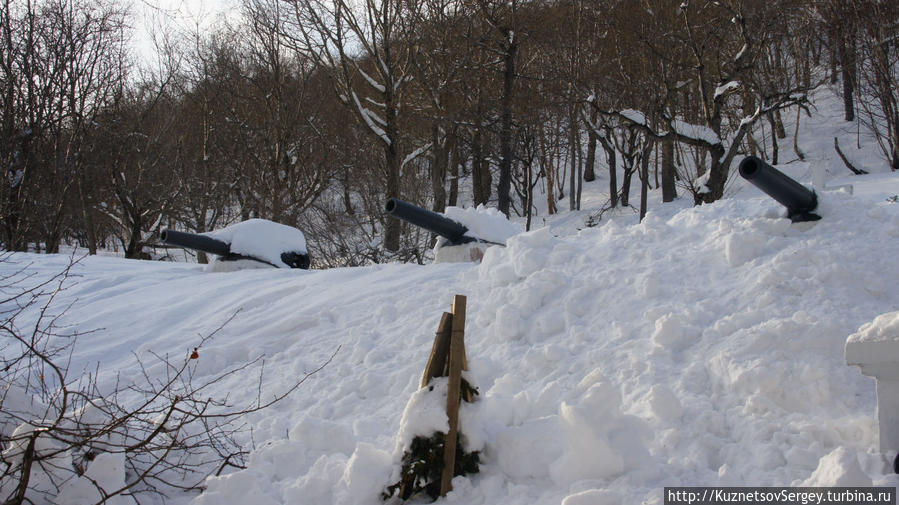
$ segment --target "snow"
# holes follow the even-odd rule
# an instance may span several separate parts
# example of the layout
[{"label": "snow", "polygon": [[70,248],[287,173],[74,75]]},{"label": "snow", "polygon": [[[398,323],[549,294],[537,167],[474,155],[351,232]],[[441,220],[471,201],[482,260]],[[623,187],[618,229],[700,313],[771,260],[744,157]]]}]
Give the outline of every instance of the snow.
[{"label": "snow", "polygon": [[714,97],[716,100],[719,96],[727,94],[736,90],[740,87],[740,83],[737,81],[729,81],[717,87],[714,93]]},{"label": "snow", "polygon": [[846,342],[879,342],[899,340],[899,311],[894,311],[877,316],[873,321],[866,323],[859,328],[857,332],[851,335]]},{"label": "snow", "polygon": [[351,96],[359,114],[370,130],[386,144],[389,145],[392,143],[390,138],[387,135],[384,129],[375,124],[375,118],[379,124],[386,124],[386,122],[369,109],[365,107],[361,104],[355,91],[351,91]]},{"label": "snow", "polygon": [[230,244],[230,252],[263,260],[280,268],[290,268],[280,259],[283,252],[307,253],[307,247],[304,234],[298,229],[285,225],[262,219],[250,219],[224,228],[203,234],[211,238]]},{"label": "snow", "polygon": [[405,450],[411,447],[412,440],[418,436],[429,437],[436,431],[447,432],[449,425],[446,413],[448,382],[447,378],[436,378],[429,383],[429,387],[420,389],[412,395],[404,410],[400,423],[399,434],[397,440],[399,449]]},{"label": "snow", "polygon": [[637,124],[641,125],[648,126],[648,123],[645,115],[640,111],[635,110],[631,109],[626,109],[620,113],[623,117]]},{"label": "snow", "polygon": [[356,68],[363,77],[368,83],[371,86],[376,90],[381,93],[385,93],[385,88],[382,84],[378,83],[375,79],[368,75],[362,68],[357,66]]},{"label": "snow", "polygon": [[[89,465],[83,477],[77,477],[63,485],[57,497],[57,502],[69,505],[92,505],[102,501],[103,496],[97,488],[99,485],[105,492],[113,492],[125,486],[125,453],[100,453]],[[105,502],[111,505],[124,505],[130,502],[125,496],[115,496]]]},{"label": "snow", "polygon": [[[883,170],[868,176],[850,176],[832,152],[832,136],[844,135],[833,97],[818,102],[819,119],[804,119],[804,128],[819,134],[799,137],[808,161],[786,161],[783,170],[805,184],[816,167],[824,167],[830,188],[851,183],[855,191],[820,189],[819,222],[791,225],[780,205],[750,186],[735,180],[737,195],[710,205],[654,204],[642,224],[626,213],[592,228],[572,227],[570,214],[547,220],[548,226],[522,234],[515,223],[485,225],[475,213],[497,216],[492,210],[448,209],[446,215],[507,246],[487,248],[482,262],[426,265],[393,264],[302,272],[268,269],[209,274],[196,265],[88,257],[74,267],[70,287],[56,296],[59,307],[72,306],[59,321],[61,327],[82,332],[72,355],[72,370],[92,370],[100,363],[99,388],[141,379],[134,358],[189,352],[203,336],[237,313],[200,351],[194,378],[199,381],[264,355],[264,375],[257,365],[211,386],[206,393],[240,404],[253,403],[259,391],[249,385],[263,375],[262,396],[266,398],[338,354],[288,399],[246,419],[253,432],[241,440],[251,451],[246,468],[208,478],[202,495],[171,494],[165,503],[177,505],[298,503],[376,505],[383,488],[396,481],[403,448],[411,435],[444,426],[438,411],[445,394],[438,380],[433,391],[418,388],[440,317],[456,293],[468,296],[466,339],[470,382],[480,390],[475,403],[463,406],[461,429],[469,446],[481,448],[481,472],[453,480],[454,491],[436,503],[568,505],[662,504],[664,486],[729,485],[733,486],[898,485],[899,479],[878,452],[875,383],[845,363],[844,346],[849,334],[861,339],[888,338],[899,321],[899,262],[895,261],[899,206],[889,198],[899,193],[899,177]],[[61,271],[69,262],[66,256],[17,254],[0,262],[0,276],[26,267],[34,282]],[[861,165],[877,172],[876,145],[864,137],[846,153]],[[119,482],[119,460],[104,455],[91,475]],[[72,504],[88,493],[73,482]],[[146,366],[147,374],[165,373],[163,367]],[[36,315],[36,309],[21,314],[19,324]]]},{"label": "snow", "polygon": [[446,208],[443,215],[463,225],[467,228],[466,236],[477,239],[477,241],[456,245],[448,245],[445,238],[439,237],[434,248],[434,263],[480,262],[488,248],[497,245],[504,245],[509,238],[524,231],[524,227],[517,223],[512,222],[498,209],[479,206],[466,208],[451,206]]},{"label": "snow", "polygon": [[671,127],[675,132],[684,137],[701,140],[713,145],[721,142],[720,138],[711,128],[701,125],[692,124],[678,119],[676,119],[671,122]]},{"label": "snow", "polygon": [[409,153],[404,159],[401,164],[400,169],[403,170],[406,165],[429,150],[432,144],[430,143],[426,143]]},{"label": "snow", "polygon": [[475,207],[462,207],[450,206],[445,209],[444,214],[447,218],[454,220],[469,229],[465,235],[487,241],[504,245],[509,238],[524,231],[524,227],[519,223],[512,222],[501,212],[495,208],[479,205]]},{"label": "snow", "polygon": [[[678,119],[673,119],[669,125],[673,132],[683,137],[705,141],[710,144],[717,144],[721,142],[720,138],[711,128],[701,125],[694,124]],[[628,109],[620,113],[622,117],[638,125],[649,126],[649,123],[645,115],[640,111]],[[730,83],[738,86],[738,83]]]},{"label": "snow", "polygon": [[845,346],[845,356],[848,364],[865,367],[879,363],[891,364],[899,361],[899,311],[893,311],[879,315],[871,321],[864,324],[854,333],[847,338]]},{"label": "snow", "polygon": [[820,460],[818,466],[809,478],[801,484],[804,487],[872,487],[872,480],[861,468],[857,455],[843,447],[839,447]]}]

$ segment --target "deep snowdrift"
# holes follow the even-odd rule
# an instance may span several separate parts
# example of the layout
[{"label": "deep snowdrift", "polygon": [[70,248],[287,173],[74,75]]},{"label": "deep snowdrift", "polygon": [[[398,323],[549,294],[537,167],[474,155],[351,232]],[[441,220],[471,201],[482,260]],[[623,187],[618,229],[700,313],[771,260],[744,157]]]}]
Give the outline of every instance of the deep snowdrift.
[{"label": "deep snowdrift", "polygon": [[[474,444],[484,444],[482,474],[457,480],[451,503],[558,503],[571,494],[570,503],[661,503],[663,485],[749,485],[834,484],[814,477],[819,465],[838,466],[831,474],[868,475],[877,484],[889,480],[876,453],[874,383],[843,363],[845,337],[880,314],[899,309],[899,265],[894,258],[899,234],[899,204],[825,191],[819,211],[824,218],[813,225],[791,225],[775,202],[765,199],[731,200],[681,211],[668,218],[651,213],[639,226],[610,224],[558,239],[546,228],[511,238],[507,248],[490,247],[481,265],[393,265],[309,272],[273,270],[207,274],[197,267],[88,257],[75,270],[77,283],[62,294],[59,303],[76,302],[65,318],[82,329],[103,328],[80,339],[76,352],[79,367],[100,361],[111,381],[113,370],[132,371],[132,353],[182,353],[194,346],[192,338],[209,331],[239,309],[237,317],[201,351],[197,374],[212,374],[227,365],[266,355],[265,381],[272,390],[321,364],[340,346],[335,360],[288,400],[253,420],[255,448],[248,469],[208,481],[209,490],[194,503],[376,503],[399,458],[394,452],[403,407],[416,389],[440,315],[456,292],[469,296],[468,349],[474,381],[482,390],[476,410],[463,428]],[[31,268],[48,274],[64,266],[65,257],[19,255],[1,265],[6,269],[32,261]],[[257,392],[241,389],[242,376],[220,386],[237,402],[252,400]]]},{"label": "deep snowdrift", "polygon": [[[288,399],[252,419],[254,449],[247,469],[208,480],[205,494],[168,501],[204,505],[297,503],[375,505],[398,469],[397,439],[405,406],[416,391],[439,320],[456,293],[468,295],[467,347],[473,381],[482,393],[461,427],[472,446],[483,447],[481,473],[457,480],[445,503],[580,505],[662,504],[664,486],[711,485],[897,485],[877,452],[874,382],[844,364],[843,348],[846,337],[881,314],[899,310],[898,205],[884,197],[899,193],[893,173],[854,178],[855,190],[819,191],[821,222],[791,225],[778,203],[747,190],[738,198],[700,207],[660,206],[640,224],[620,224],[616,219],[572,235],[553,236],[572,223],[511,237],[506,248],[491,247],[480,264],[389,265],[321,271],[267,270],[209,274],[199,266],[88,257],[75,267],[73,283],[57,300],[60,307],[73,303],[63,321],[83,330],[100,329],[79,339],[73,367],[91,369],[100,361],[105,383],[138,377],[133,354],[184,354],[234,313],[238,315],[200,350],[196,377],[210,376],[227,366],[265,356],[263,396],[270,396],[328,359],[339,348],[334,360]],[[25,266],[39,276],[58,272],[67,264],[67,257],[22,255],[0,262],[0,275]],[[258,391],[247,387],[262,373],[259,366],[216,386],[215,394],[230,394],[234,403],[254,402]],[[794,172],[808,176],[813,164],[796,164]]]}]

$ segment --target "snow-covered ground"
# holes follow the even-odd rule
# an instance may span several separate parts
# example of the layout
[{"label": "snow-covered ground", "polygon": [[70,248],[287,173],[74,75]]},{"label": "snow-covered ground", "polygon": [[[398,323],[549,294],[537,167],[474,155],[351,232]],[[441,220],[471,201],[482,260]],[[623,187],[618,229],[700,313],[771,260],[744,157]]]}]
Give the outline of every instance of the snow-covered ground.
[{"label": "snow-covered ground", "polygon": [[[482,448],[481,472],[454,480],[454,491],[439,502],[472,505],[605,505],[662,504],[664,486],[898,485],[899,481],[879,455],[873,381],[844,363],[845,338],[880,315],[899,310],[899,203],[899,176],[886,172],[873,143],[842,124],[837,100],[823,93],[816,116],[804,119],[799,142],[808,157],[803,163],[793,158],[790,137],[781,142],[782,169],[807,185],[822,168],[827,186],[819,189],[821,222],[791,225],[780,205],[737,180],[734,196],[712,205],[693,207],[684,199],[663,206],[654,192],[649,214],[641,224],[630,212],[584,229],[586,211],[547,219],[548,226],[510,238],[507,247],[490,247],[481,264],[391,265],[311,271],[270,269],[217,273],[192,265],[87,257],[75,267],[69,288],[57,295],[60,308],[72,304],[62,322],[89,333],[78,339],[72,368],[92,370],[99,361],[103,386],[137,376],[135,357],[188,355],[201,339],[236,313],[235,317],[198,351],[197,380],[265,355],[263,396],[274,394],[334,356],[333,360],[286,400],[251,418],[253,449],[247,469],[208,479],[203,495],[171,496],[167,503],[205,505],[290,503],[376,505],[383,488],[396,481],[400,457],[397,441],[405,405],[416,392],[440,317],[457,293],[468,296],[467,352],[479,399],[464,415],[462,429],[471,447]],[[0,275],[25,266],[38,277],[58,273],[69,257],[20,254],[0,262]],[[255,402],[257,366],[216,385],[211,394],[229,395],[235,405]],[[832,150],[834,135],[840,135],[845,153],[872,175],[851,177]],[[586,185],[585,203],[599,205],[606,179]]]}]

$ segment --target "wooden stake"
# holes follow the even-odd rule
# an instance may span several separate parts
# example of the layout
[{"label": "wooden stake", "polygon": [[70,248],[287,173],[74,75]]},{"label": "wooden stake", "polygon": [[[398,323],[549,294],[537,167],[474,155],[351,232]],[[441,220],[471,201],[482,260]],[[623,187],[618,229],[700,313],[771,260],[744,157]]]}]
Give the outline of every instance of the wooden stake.
[{"label": "wooden stake", "polygon": [[449,351],[449,379],[447,399],[447,411],[449,426],[444,448],[444,466],[441,481],[441,496],[445,496],[452,488],[452,479],[454,475],[455,460],[459,423],[458,419],[461,396],[461,376],[464,357],[464,331],[466,315],[466,297],[461,295],[455,295],[452,310],[452,327]]},{"label": "wooden stake", "polygon": [[432,378],[446,376],[447,372],[447,363],[451,337],[452,323],[453,317],[451,313],[444,312],[439,325],[428,361],[421,382],[421,388],[426,387]]}]

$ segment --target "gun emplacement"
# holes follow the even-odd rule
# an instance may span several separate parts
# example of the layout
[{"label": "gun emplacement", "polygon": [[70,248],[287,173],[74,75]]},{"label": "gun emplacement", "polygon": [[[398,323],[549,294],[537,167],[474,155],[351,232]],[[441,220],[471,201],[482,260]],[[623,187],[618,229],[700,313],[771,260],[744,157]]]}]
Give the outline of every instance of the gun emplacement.
[{"label": "gun emplacement", "polygon": [[[204,234],[197,234],[165,229],[160,234],[161,241],[166,244],[216,255],[223,261],[251,260],[256,262],[274,267],[284,267],[306,269],[310,268],[310,258],[304,247],[289,247],[294,250],[275,249],[269,246],[262,252],[235,252],[232,248],[232,244]],[[294,228],[261,220],[256,220],[255,227],[244,227],[246,231],[264,225],[265,229],[255,235],[260,235],[268,231],[276,233],[290,230],[292,234],[302,237],[302,233]],[[301,240],[300,244],[305,244],[305,239]],[[279,258],[283,265],[277,264]]]},{"label": "gun emplacement", "polygon": [[387,214],[429,231],[443,237],[448,241],[448,245],[459,245],[479,240],[477,238],[464,235],[468,232],[468,228],[461,224],[440,214],[395,198],[391,198],[386,202],[385,209]]},{"label": "gun emplacement", "polygon": [[814,191],[807,188],[757,157],[748,155],[739,165],[739,171],[740,175],[772,198],[786,207],[788,211],[788,217],[794,222],[812,221],[822,219],[819,215],[813,213],[818,204],[817,196]]}]

